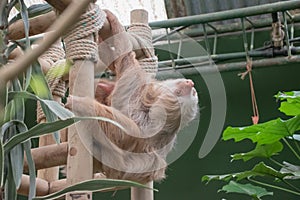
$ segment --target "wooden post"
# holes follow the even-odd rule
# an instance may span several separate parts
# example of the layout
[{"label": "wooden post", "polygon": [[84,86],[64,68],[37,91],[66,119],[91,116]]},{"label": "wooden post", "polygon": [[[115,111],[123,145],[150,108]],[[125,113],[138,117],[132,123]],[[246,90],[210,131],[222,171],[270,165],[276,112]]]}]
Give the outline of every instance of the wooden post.
[{"label": "wooden post", "polygon": [[[131,200],[152,200],[154,199],[153,190],[137,188],[133,187],[131,189]],[[137,23],[141,23],[148,24],[148,12],[145,10],[141,9],[137,9],[132,11],[131,12],[131,24]],[[151,188],[153,188],[153,181],[150,182],[146,184],[146,185]]]},{"label": "wooden post", "polygon": [[[69,148],[68,152],[67,169],[67,185],[72,185],[84,180],[93,179],[93,157],[83,144],[81,140],[75,124],[68,129],[68,144]],[[74,96],[82,96],[87,97],[94,98],[94,69],[95,65],[93,61],[89,60],[74,60],[74,64],[71,69],[69,75],[69,82],[70,94]],[[66,200],[92,200],[92,193],[86,192],[75,193],[68,193],[66,196]],[[85,140],[91,143],[92,138],[90,133],[87,132],[79,134],[84,134]],[[91,35],[84,38],[89,40],[96,41],[95,35]],[[88,9],[91,9],[91,5],[90,5]],[[66,47],[68,44],[66,42]]]},{"label": "wooden post", "polygon": [[[131,190],[131,200],[153,200],[154,198],[153,190],[148,189],[144,189],[132,187]],[[150,188],[153,188],[153,181],[150,182],[146,184],[145,185]]]}]

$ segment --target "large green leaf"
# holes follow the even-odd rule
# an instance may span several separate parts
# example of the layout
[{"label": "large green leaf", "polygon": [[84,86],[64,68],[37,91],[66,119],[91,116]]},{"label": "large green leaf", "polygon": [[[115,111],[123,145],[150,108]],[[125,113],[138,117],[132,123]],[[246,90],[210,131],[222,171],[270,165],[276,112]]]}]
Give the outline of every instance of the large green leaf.
[{"label": "large green leaf", "polygon": [[134,187],[152,189],[140,184],[135,182],[123,180],[103,179],[97,179],[95,180],[91,180],[82,182],[72,186],[66,188],[58,192],[42,197],[37,197],[33,199],[36,200],[46,200],[55,199],[70,192],[81,191],[87,191],[94,192],[103,190],[108,189],[114,187]]},{"label": "large green leaf", "polygon": [[[15,146],[11,149],[9,153],[13,176],[16,187],[18,189],[21,183],[21,180],[23,172],[24,153],[24,150],[22,144],[19,144]],[[15,132],[16,132],[15,135],[17,134],[16,128],[12,126],[11,130]]]},{"label": "large green leaf", "polygon": [[22,121],[14,120],[10,121],[9,121],[4,124],[0,127],[0,131],[1,141],[2,139],[2,138],[5,132],[12,126],[17,124],[18,123],[23,123]]},{"label": "large green leaf", "polygon": [[[25,108],[24,99],[16,98],[17,99],[13,99],[14,113],[13,119],[10,120],[15,120],[24,121],[25,113]],[[22,91],[21,85],[18,79],[16,79],[12,81],[13,89],[15,92],[19,92]]]},{"label": "large green leaf", "polygon": [[233,179],[239,180],[243,180],[244,179],[258,176],[265,177],[272,177],[275,179],[283,180],[286,177],[292,175],[292,173],[282,173],[266,165],[262,162],[260,162],[260,163],[256,165],[250,170],[242,172],[228,174],[222,175],[206,175],[202,177],[202,181],[207,183],[211,181],[212,180],[220,180],[228,182],[229,181]]},{"label": "large green leaf", "polygon": [[227,193],[236,193],[249,195],[255,199],[261,199],[261,197],[269,195],[273,195],[273,192],[269,192],[264,188],[250,184],[240,184],[236,182],[232,181],[230,181],[228,185],[223,186],[221,190],[218,191],[224,191]]},{"label": "large green leaf", "polygon": [[22,20],[24,25],[24,29],[26,41],[26,48],[29,48],[30,47],[29,32],[29,19],[27,7],[24,1],[25,0],[18,0],[20,7],[20,12]]},{"label": "large green leaf", "polygon": [[243,159],[243,161],[247,161],[253,158],[258,158],[256,157],[265,158],[269,158],[272,156],[276,155],[283,150],[283,146],[281,142],[277,141],[277,142],[270,144],[258,145],[257,144],[255,149],[249,152],[245,153],[239,153],[232,155],[232,159],[235,160]]},{"label": "large green leaf", "polygon": [[281,106],[280,106],[279,110],[289,116],[293,116],[300,115],[300,91],[291,91],[289,92],[280,92],[274,97],[276,97],[282,101],[284,101],[285,102],[281,102]]},{"label": "large green leaf", "polygon": [[52,96],[52,94],[49,87],[46,79],[42,71],[39,63],[38,62],[34,62],[33,64],[32,71],[32,76],[30,80],[30,86],[34,93],[39,97],[43,99],[53,99]]},{"label": "large green leaf", "polygon": [[[30,185],[29,189],[28,200],[32,200],[36,193],[36,173],[35,166],[31,153],[31,141],[29,140],[25,141],[27,142],[22,143],[22,146],[24,150],[27,160],[29,172],[30,178]],[[28,131],[28,129],[26,125],[21,123],[19,123],[16,125],[19,132],[24,132]],[[23,163],[22,161],[20,168],[21,166],[22,172],[22,176],[23,174]]]},{"label": "large green leaf", "polygon": [[238,180],[243,180],[241,179],[252,177],[259,176],[266,177],[264,176],[272,177],[275,179],[283,180],[284,178],[285,177],[291,175],[291,173],[282,173],[276,170],[269,166],[268,166],[262,162],[260,162],[260,163],[254,166],[254,168],[249,171],[244,172],[240,173],[239,173],[237,181]]},{"label": "large green leaf", "polygon": [[223,134],[223,139],[226,140],[233,139],[237,142],[245,139],[249,139],[253,142],[257,143],[260,145],[266,144],[270,144],[274,143],[287,136],[292,136],[294,132],[300,129],[300,116],[296,116],[292,118],[287,120],[277,119],[273,120],[263,123],[249,126],[245,127],[230,127],[226,128]]},{"label": "large green leaf", "polygon": [[[5,200],[17,200],[17,193],[16,186],[12,172],[12,166],[9,164],[7,166],[8,172],[5,185]],[[10,163],[11,160],[9,158],[8,161]]]}]

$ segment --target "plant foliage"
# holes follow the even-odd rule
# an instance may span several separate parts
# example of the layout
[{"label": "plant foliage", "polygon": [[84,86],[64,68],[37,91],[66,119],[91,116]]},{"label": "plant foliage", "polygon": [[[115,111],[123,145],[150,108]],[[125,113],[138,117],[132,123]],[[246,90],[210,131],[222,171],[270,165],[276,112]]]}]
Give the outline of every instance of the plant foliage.
[{"label": "plant foliage", "polygon": [[[14,80],[10,80],[9,84],[5,85],[0,85],[0,200],[17,200],[17,191],[21,184],[23,173],[23,163],[26,155],[29,170],[30,184],[28,199],[49,199],[56,198],[72,191],[97,191],[115,187],[132,187],[130,186],[145,188],[143,185],[129,181],[115,180],[93,180],[80,183],[66,188],[54,194],[44,197],[36,197],[36,171],[34,161],[31,154],[31,140],[45,134],[53,133],[58,144],[60,139],[57,131],[69,126],[81,120],[102,120],[113,124],[123,129],[119,124],[109,119],[101,117],[75,117],[73,113],[66,109],[57,102],[52,100],[52,95],[50,91],[44,75],[38,62],[36,61],[30,65],[26,72],[22,73]],[[5,1],[0,1],[0,67],[7,67],[8,59],[9,55],[18,47],[24,51],[31,47],[31,41],[35,39],[29,38],[29,18],[52,11],[52,7],[47,4],[40,4],[32,6],[28,8],[23,0]],[[27,100],[33,100],[40,103],[47,120],[45,123],[38,124],[30,128],[25,119],[26,115],[25,110],[34,113],[36,108],[26,108]],[[21,19],[24,26],[25,37],[17,41],[9,40],[7,34],[9,25],[17,21]],[[13,7],[20,12],[9,21],[8,17]],[[0,77],[0,84],[2,84],[3,77]]]},{"label": "plant foliage", "polygon": [[[276,169],[262,162],[259,163],[250,170],[243,171],[235,173],[220,175],[206,175],[202,177],[202,181],[209,183],[212,180],[220,180],[228,183],[219,191],[224,191],[228,193],[239,193],[248,195],[255,199],[260,199],[265,196],[274,194],[268,191],[263,187],[267,187],[280,190],[300,196],[300,189],[299,185],[300,173],[300,153],[299,134],[296,132],[300,130],[300,91],[292,91],[290,92],[281,92],[274,96],[281,101],[281,104],[279,110],[291,118],[284,120],[279,118],[265,122],[260,124],[243,127],[227,127],[223,133],[223,140],[228,140],[232,139],[236,142],[239,142],[243,140],[251,140],[255,145],[254,149],[248,152],[232,154],[232,161],[239,160],[247,161],[254,158],[265,159],[272,161],[277,168]],[[282,152],[283,148],[288,148],[296,158],[297,162],[292,164],[287,161],[277,162],[274,157]],[[237,183],[243,180],[251,182],[253,184],[243,184]],[[277,183],[281,183],[286,186],[277,185]],[[272,181],[266,182],[271,179]]]}]

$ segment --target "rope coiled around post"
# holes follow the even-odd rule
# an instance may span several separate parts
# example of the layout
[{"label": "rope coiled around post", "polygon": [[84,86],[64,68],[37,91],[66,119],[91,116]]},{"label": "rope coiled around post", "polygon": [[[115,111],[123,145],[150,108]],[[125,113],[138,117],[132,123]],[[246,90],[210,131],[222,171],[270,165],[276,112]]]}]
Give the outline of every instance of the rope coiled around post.
[{"label": "rope coiled around post", "polygon": [[93,9],[92,9],[81,15],[79,21],[73,26],[71,31],[65,36],[66,48],[66,52],[67,58],[72,61],[77,60],[82,60],[87,59],[97,63],[98,59],[98,48],[97,43],[86,38],[91,35],[97,35],[99,30],[103,25],[105,21],[106,17],[105,12],[100,9],[97,5],[94,5]]},{"label": "rope coiled around post", "polygon": [[[59,97],[63,97],[65,96],[66,88],[66,83],[63,79],[63,76],[68,73],[69,69],[69,67],[64,58],[65,54],[61,46],[57,44],[53,44],[40,58],[45,60],[46,61],[51,65],[50,69],[46,72],[46,76],[45,77],[47,81],[50,90],[53,96],[54,95]],[[45,119],[45,116],[42,110],[40,103],[38,101],[37,108],[37,123],[41,122],[41,120]]]},{"label": "rope coiled around post", "polygon": [[146,24],[140,23],[135,23],[131,25],[130,25],[127,30],[130,34],[138,43],[140,47],[146,58],[142,58],[138,60],[142,68],[149,74],[154,77],[156,74],[158,70],[158,59],[156,55],[155,57],[154,48],[152,42],[152,31],[150,27]]}]

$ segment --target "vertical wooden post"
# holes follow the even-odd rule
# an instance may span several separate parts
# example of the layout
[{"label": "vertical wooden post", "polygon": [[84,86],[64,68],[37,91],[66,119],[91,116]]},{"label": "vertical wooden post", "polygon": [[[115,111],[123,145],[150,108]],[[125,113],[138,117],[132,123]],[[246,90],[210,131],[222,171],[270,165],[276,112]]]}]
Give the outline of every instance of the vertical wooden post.
[{"label": "vertical wooden post", "polygon": [[[75,124],[68,129],[68,146],[69,150],[67,162],[67,185],[75,184],[81,181],[87,180],[93,178],[93,158],[82,142],[76,128]],[[69,74],[69,84],[70,94],[74,96],[84,96],[94,98],[94,62],[90,60],[75,60]],[[68,193],[66,196],[66,200],[92,200],[92,192],[82,192],[78,193],[74,193]],[[89,36],[84,39],[95,41],[97,39],[92,35]],[[90,141],[92,138],[90,134],[86,132],[85,139]],[[90,5],[88,9],[92,9]]]},{"label": "vertical wooden post", "polygon": [[[154,199],[153,190],[137,188],[133,187],[131,189],[131,200],[152,200]],[[132,11],[131,12],[131,24],[137,23],[141,23],[148,24],[148,12],[145,10],[141,9],[137,9]],[[153,181],[150,182],[146,184],[146,185],[151,188],[153,188]]]},{"label": "vertical wooden post", "polygon": [[[153,190],[148,189],[144,189],[132,187],[131,190],[131,200],[154,200],[154,197]],[[150,188],[153,188],[153,181],[150,182],[146,184],[145,185]]]}]

